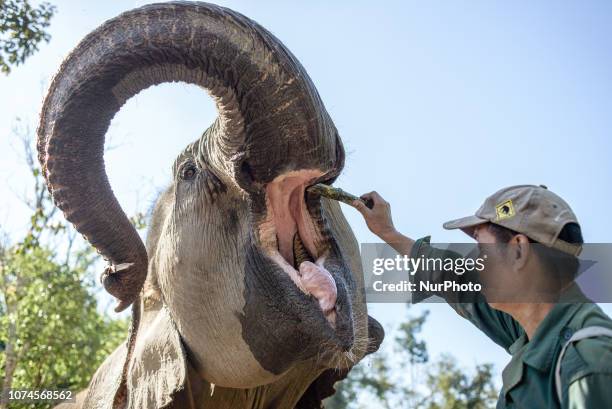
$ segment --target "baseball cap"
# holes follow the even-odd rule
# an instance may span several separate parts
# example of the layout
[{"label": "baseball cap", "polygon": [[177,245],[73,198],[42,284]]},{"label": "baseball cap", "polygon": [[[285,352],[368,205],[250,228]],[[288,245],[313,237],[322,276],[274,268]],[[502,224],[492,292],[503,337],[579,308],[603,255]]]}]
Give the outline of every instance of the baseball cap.
[{"label": "baseball cap", "polygon": [[575,256],[579,256],[583,245],[567,242],[558,238],[564,226],[570,223],[578,223],[577,218],[568,204],[561,198],[543,185],[518,185],[502,189],[487,198],[482,206],[472,215],[444,223],[443,227],[448,230],[459,229],[471,235],[475,226],[490,222],[523,234],[537,242]]}]

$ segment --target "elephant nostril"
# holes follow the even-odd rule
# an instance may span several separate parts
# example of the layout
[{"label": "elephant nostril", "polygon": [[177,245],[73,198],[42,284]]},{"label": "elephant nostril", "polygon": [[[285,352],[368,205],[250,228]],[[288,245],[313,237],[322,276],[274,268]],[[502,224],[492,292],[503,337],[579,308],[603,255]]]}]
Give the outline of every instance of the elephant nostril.
[{"label": "elephant nostril", "polygon": [[253,170],[250,165],[247,161],[243,161],[240,168],[240,171],[242,175],[245,180],[251,183],[255,181],[255,178]]}]

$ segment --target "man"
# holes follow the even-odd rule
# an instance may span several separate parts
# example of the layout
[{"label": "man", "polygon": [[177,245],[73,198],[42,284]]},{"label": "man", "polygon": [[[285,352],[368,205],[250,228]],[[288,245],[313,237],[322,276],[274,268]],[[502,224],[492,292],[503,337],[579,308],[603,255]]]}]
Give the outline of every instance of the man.
[{"label": "man", "polygon": [[[588,300],[573,282],[579,267],[577,256],[581,250],[583,242],[580,226],[574,213],[566,202],[543,186],[520,185],[503,189],[491,195],[474,215],[444,223],[445,229],[461,229],[477,241],[480,248],[487,248],[490,257],[481,276],[482,292],[486,300],[465,302],[444,293],[438,293],[463,317],[467,319],[513,356],[503,372],[503,385],[496,408],[612,408],[612,321],[599,307]],[[415,241],[394,229],[389,205],[376,191],[361,196],[374,202],[372,210],[359,201],[353,203],[363,216],[370,230],[401,254],[411,257],[441,258],[460,257],[455,253],[429,246],[429,236]],[[449,277],[439,271],[420,271],[415,278],[439,282]]]}]

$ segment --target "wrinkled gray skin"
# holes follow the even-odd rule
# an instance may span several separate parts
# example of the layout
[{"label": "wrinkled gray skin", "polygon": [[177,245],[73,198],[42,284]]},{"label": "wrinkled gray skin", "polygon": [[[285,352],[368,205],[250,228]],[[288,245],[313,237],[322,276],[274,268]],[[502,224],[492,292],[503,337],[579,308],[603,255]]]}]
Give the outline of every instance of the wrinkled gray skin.
[{"label": "wrinkled gray skin", "polygon": [[[38,131],[39,158],[54,201],[72,223],[110,263],[101,279],[106,289],[119,299],[118,311],[132,305],[132,327],[128,339],[99,368],[86,391],[80,392],[76,408],[157,408],[166,407],[221,408],[316,408],[323,398],[333,393],[333,383],[344,376],[365,354],[375,351],[383,338],[382,327],[366,313],[358,245],[337,204],[304,192],[306,186],[320,182],[331,183],[343,168],[344,154],[341,140],[306,71],[280,41],[256,23],[231,10],[204,3],[181,2],[149,5],[123,14],[103,24],[80,43],[62,65],[45,99]],[[155,205],[145,247],[114,197],[106,176],[103,159],[104,137],[112,118],[127,99],[151,85],[172,81],[195,83],[207,89],[217,104],[220,116],[200,138],[186,148],[174,162],[173,181]],[[324,312],[317,288],[304,290],[291,241],[295,237],[335,283],[333,310]]]}]

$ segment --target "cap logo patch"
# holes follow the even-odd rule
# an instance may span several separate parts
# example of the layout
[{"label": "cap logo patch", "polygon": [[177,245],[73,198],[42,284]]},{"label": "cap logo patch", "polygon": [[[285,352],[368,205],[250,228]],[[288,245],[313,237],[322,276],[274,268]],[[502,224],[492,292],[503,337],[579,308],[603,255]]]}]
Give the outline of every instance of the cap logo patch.
[{"label": "cap logo patch", "polygon": [[512,200],[508,200],[496,206],[496,210],[497,220],[500,220],[510,218],[514,216],[515,214],[514,206],[513,205]]}]

